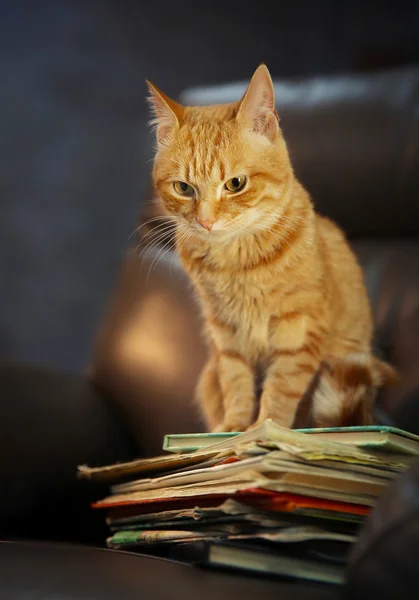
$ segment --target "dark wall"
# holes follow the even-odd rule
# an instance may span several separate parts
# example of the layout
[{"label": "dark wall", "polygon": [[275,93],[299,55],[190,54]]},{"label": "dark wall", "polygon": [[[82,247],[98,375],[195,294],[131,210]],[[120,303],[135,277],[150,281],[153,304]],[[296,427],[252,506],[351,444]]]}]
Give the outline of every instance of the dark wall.
[{"label": "dark wall", "polygon": [[0,0],[1,93],[0,98],[0,201],[0,357],[48,364],[75,370],[82,370],[88,358],[90,343],[147,190],[151,141],[146,128],[145,76],[171,94],[175,95],[186,86],[248,78],[261,60],[266,62],[276,77],[292,77],[374,69],[419,62],[419,12],[415,2],[382,0],[378,2],[335,0],[242,2],[152,1],[77,1],[23,2]]}]

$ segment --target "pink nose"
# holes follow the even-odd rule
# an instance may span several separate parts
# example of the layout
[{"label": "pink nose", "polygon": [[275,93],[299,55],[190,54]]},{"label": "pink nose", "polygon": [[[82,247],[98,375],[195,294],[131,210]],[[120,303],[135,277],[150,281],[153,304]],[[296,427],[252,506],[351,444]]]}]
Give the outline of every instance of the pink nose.
[{"label": "pink nose", "polygon": [[209,231],[210,231],[214,223],[214,221],[213,220],[205,219],[199,219],[198,222],[203,227]]}]

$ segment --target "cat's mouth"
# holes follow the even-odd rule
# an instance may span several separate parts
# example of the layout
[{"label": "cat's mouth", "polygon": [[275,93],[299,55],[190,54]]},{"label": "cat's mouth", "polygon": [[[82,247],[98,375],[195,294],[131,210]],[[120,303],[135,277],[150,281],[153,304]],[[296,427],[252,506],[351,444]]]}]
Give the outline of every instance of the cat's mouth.
[{"label": "cat's mouth", "polygon": [[264,224],[265,215],[252,215],[253,218],[244,219],[236,217],[230,220],[225,220],[221,218],[212,221],[200,220],[195,216],[189,220],[189,225],[193,232],[202,239],[209,240],[226,240],[239,237],[245,237],[249,235],[253,235],[260,229],[266,229],[268,225]]},{"label": "cat's mouth", "polygon": [[198,231],[201,234],[207,237],[209,235],[217,235],[225,233],[232,230],[229,230],[225,223],[218,220],[212,221],[214,222],[208,221],[202,220],[202,221],[195,218],[193,225],[194,229]]},{"label": "cat's mouth", "polygon": [[194,230],[197,234],[206,239],[223,237],[231,235],[234,231],[233,230],[224,228],[222,229],[211,228],[210,230],[203,228],[199,226],[194,226]]},{"label": "cat's mouth", "polygon": [[218,227],[214,227],[207,229],[199,225],[195,224],[192,226],[195,233],[197,235],[202,239],[211,242],[227,242],[234,239],[243,236],[251,232],[244,230],[239,226],[228,223],[229,224],[223,224]]}]

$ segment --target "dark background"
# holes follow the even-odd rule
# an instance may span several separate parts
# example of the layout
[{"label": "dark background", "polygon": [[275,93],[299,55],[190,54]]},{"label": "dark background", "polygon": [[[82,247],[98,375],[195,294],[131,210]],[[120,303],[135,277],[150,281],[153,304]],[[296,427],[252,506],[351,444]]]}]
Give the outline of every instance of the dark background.
[{"label": "dark background", "polygon": [[253,2],[159,0],[130,2],[124,0],[25,2],[0,0],[1,93],[0,98],[0,357],[50,365],[74,371],[81,371],[88,361],[90,345],[149,186],[151,139],[148,133],[144,78],[150,79],[173,96],[188,86],[247,79],[259,62],[265,61],[276,78],[290,78],[339,73],[372,71],[400,65],[419,63],[419,9],[414,1],[281,0]]}]

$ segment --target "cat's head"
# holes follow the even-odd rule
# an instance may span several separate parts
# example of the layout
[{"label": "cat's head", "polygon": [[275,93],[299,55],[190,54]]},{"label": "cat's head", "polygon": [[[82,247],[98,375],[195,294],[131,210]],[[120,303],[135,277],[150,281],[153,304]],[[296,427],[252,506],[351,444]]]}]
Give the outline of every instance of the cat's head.
[{"label": "cat's head", "polygon": [[196,233],[214,239],[250,231],[267,226],[276,217],[281,216],[293,176],[286,147],[279,126],[279,121],[275,106],[274,91],[269,71],[265,65],[261,65],[255,72],[241,101],[232,104],[197,107],[187,107],[179,105],[149,83],[151,104],[154,112],[154,124],[156,128],[157,144],[153,173],[155,187],[167,213],[177,218]]}]

